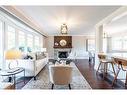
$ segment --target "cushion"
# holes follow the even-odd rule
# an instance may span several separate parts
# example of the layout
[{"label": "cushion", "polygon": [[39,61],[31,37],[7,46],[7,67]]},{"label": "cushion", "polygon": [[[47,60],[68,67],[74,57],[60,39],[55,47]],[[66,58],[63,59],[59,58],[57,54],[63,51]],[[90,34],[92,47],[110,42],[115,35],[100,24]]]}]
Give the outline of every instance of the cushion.
[{"label": "cushion", "polygon": [[34,60],[36,57],[35,58],[35,53],[29,53],[25,54],[25,52],[22,56],[23,59],[30,59]]},{"label": "cushion", "polygon": [[43,53],[45,52],[37,52],[36,55],[36,60],[39,60],[45,58],[47,56]]}]

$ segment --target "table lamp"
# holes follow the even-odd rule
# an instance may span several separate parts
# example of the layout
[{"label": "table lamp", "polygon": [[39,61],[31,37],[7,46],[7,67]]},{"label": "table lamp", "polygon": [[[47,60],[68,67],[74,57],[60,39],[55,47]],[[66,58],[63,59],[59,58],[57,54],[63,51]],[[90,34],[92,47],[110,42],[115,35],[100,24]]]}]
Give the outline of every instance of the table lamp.
[{"label": "table lamp", "polygon": [[[10,60],[15,60],[18,66],[18,62],[17,59],[21,58],[21,51],[17,50],[12,50],[14,49],[6,51],[5,55],[5,59]],[[11,69],[10,65],[11,65],[12,62],[11,61],[8,65],[8,68]]]}]

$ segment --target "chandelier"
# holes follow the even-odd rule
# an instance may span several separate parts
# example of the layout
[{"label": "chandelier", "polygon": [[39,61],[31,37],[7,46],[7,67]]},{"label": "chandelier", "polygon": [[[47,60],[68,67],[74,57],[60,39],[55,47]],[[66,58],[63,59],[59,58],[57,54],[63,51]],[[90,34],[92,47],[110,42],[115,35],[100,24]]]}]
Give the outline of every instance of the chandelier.
[{"label": "chandelier", "polygon": [[61,25],[61,34],[67,34],[68,28],[66,24],[65,23]]}]

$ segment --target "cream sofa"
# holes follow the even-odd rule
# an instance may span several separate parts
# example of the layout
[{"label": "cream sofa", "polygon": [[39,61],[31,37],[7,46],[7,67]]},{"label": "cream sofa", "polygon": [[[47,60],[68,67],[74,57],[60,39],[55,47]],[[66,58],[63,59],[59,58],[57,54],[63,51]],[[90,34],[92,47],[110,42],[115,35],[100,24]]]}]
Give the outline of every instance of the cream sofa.
[{"label": "cream sofa", "polygon": [[43,68],[47,63],[48,62],[48,58],[42,58],[44,59],[36,60],[18,60],[18,67],[26,68],[25,69],[25,76],[28,77],[32,76],[36,77],[36,76]]},{"label": "cream sofa", "polygon": [[[32,55],[33,59],[18,59],[17,61],[18,63],[18,67],[21,67],[25,69],[25,77],[34,77],[34,79],[36,79],[37,74],[41,71],[48,62],[48,54],[46,54],[46,56],[35,58],[35,54],[32,54],[33,56]],[[14,67],[15,67],[16,64],[11,64],[12,69]],[[20,74],[17,75],[19,76],[23,76],[22,73]],[[9,63],[8,61],[7,63]]]}]

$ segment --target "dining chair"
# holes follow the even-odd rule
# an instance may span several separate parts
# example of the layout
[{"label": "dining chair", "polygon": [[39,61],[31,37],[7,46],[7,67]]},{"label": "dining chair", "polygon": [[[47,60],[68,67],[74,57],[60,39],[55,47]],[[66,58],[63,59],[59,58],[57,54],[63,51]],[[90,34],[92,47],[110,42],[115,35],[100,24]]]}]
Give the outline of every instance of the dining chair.
[{"label": "dining chair", "polygon": [[98,70],[103,71],[103,78],[104,80],[106,73],[107,75],[107,71],[112,71],[110,70],[108,68],[108,64],[110,64],[112,68],[113,71],[111,72],[113,72],[115,76],[115,71],[114,66],[112,60],[107,58],[105,54],[101,53],[99,53],[98,56],[99,60],[99,64],[98,68],[96,72],[96,74],[100,71]]},{"label": "dining chair", "polygon": [[[125,81],[125,88],[127,85],[127,60],[119,57],[120,58],[116,57],[113,57],[114,64],[117,65],[117,71],[115,75],[114,79],[112,83],[112,86],[114,86],[114,84],[118,78],[118,76],[121,70],[125,72],[126,72],[126,78],[124,79]],[[122,79],[121,78],[121,80],[122,80]]]}]

